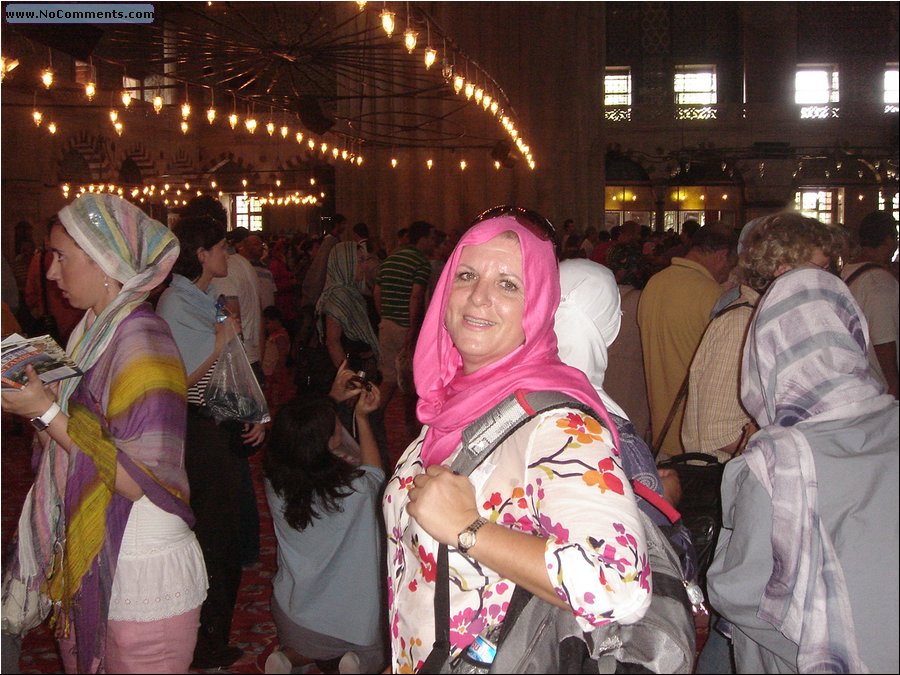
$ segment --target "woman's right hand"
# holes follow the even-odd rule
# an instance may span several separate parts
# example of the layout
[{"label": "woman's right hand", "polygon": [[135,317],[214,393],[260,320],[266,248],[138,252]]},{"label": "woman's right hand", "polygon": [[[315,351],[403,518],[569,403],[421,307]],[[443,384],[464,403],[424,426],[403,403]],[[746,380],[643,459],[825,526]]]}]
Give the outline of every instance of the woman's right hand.
[{"label": "woman's right hand", "polygon": [[355,386],[349,381],[355,376],[355,372],[347,368],[347,360],[345,359],[341,363],[338,369],[330,391],[329,396],[337,402],[341,403],[357,396],[364,390]]},{"label": "woman's right hand", "polygon": [[381,399],[380,389],[375,384],[371,384],[368,389],[360,389],[360,396],[355,408],[355,414],[366,416],[378,409]]},{"label": "woman's right hand", "polygon": [[229,317],[223,321],[215,325],[215,340],[214,353],[216,357],[220,356],[225,346],[231,338],[238,334],[237,327],[233,318]]}]

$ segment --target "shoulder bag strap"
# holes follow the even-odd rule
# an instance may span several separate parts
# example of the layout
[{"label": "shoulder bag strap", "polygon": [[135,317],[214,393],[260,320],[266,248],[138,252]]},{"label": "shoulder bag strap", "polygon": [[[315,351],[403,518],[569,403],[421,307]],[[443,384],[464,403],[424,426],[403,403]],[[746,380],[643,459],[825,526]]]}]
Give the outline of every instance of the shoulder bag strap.
[{"label": "shoulder bag strap", "polygon": [[[652,448],[652,454],[655,459],[658,455],[662,445],[673,422],[678,408],[687,395],[690,376],[690,366],[682,384],[673,403],[666,420]],[[724,308],[712,319],[710,323],[721,317],[731,311],[743,307],[753,307],[748,301],[736,304],[732,304]]]}]

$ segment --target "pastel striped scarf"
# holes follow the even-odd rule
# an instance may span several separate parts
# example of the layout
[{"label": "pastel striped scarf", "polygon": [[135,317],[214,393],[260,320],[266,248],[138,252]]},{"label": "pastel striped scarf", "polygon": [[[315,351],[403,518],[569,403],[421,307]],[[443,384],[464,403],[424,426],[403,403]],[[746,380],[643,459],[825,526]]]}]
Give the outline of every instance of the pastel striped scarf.
[{"label": "pastel striped scarf", "polygon": [[772,544],[775,566],[759,605],[758,617],[772,624],[799,646],[798,672],[869,672],[860,658],[845,578],[830,536],[819,519],[815,455],[803,432],[815,423],[854,417],[883,410],[894,402],[870,371],[867,356],[867,329],[864,317],[845,284],[835,276],[817,268],[800,268],[780,276],[763,296],[749,328],[742,369],[742,402],[761,428],[750,441],[744,454],[749,468],[771,496],[773,508]]}]

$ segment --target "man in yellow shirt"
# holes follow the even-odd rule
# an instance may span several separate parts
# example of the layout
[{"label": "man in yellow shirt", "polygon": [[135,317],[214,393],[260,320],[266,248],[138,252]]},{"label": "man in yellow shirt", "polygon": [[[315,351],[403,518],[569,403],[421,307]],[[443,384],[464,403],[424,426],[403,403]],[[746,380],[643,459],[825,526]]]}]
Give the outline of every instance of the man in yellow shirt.
[{"label": "man in yellow shirt", "polygon": [[[718,224],[703,226],[694,236],[692,246],[684,257],[673,257],[671,265],[653,276],[644,288],[638,307],[638,316],[653,437],[655,444],[685,378],[692,358],[710,318],[710,314],[723,290],[721,286],[736,263],[737,237],[731,229]],[[680,439],[684,406],[682,402],[663,441],[658,460],[685,452]]]}]

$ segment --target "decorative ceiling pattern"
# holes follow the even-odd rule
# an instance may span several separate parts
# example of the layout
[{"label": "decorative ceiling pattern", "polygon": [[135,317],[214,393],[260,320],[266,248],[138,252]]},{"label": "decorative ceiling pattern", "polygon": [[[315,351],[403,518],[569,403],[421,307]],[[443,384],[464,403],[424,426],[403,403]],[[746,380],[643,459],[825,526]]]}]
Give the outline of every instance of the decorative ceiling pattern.
[{"label": "decorative ceiling pattern", "polygon": [[[379,3],[360,8],[355,2],[217,2],[209,3],[159,3],[154,25],[108,25],[92,53],[92,61],[118,65],[127,76],[151,82],[150,87],[170,91],[176,101],[189,100],[194,106],[216,106],[225,114],[251,115],[280,124],[296,119],[317,135],[330,132],[363,147],[491,148],[507,137],[515,114],[503,90],[475,61],[461,52],[430,16],[414,3]],[[385,33],[381,13],[394,5],[396,27],[391,38]],[[403,42],[406,29],[418,33],[416,48],[408,51]],[[460,75],[473,85],[471,93],[454,90],[454,80]],[[427,46],[437,52],[434,64],[427,68],[423,58]]]}]

